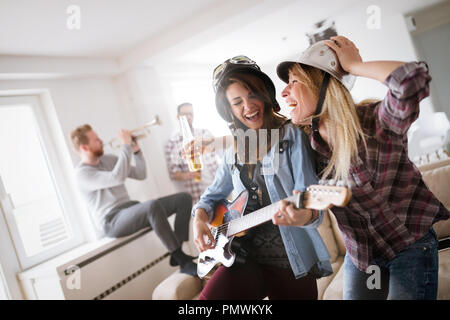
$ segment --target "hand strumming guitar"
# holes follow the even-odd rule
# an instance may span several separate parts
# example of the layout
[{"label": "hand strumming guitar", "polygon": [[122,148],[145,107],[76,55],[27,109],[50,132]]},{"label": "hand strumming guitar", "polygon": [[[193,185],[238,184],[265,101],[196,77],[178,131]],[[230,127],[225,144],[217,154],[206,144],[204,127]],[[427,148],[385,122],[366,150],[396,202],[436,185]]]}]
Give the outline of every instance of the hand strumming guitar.
[{"label": "hand strumming guitar", "polygon": [[[194,237],[194,242],[198,250],[202,252],[209,249],[213,249],[215,247],[215,243],[214,238],[207,224],[209,217],[204,209],[199,208],[195,212],[195,216],[193,225]],[[205,239],[209,240],[205,242]]]}]

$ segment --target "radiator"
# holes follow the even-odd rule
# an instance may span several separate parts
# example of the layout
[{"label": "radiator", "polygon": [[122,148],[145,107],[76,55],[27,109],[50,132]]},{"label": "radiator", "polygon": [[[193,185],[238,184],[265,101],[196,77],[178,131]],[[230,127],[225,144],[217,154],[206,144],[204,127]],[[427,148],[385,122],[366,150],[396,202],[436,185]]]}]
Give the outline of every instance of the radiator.
[{"label": "radiator", "polygon": [[177,269],[170,266],[168,262],[169,253],[154,232],[147,229],[125,238],[116,240],[109,244],[57,267],[57,272],[64,298],[69,300],[78,299],[151,299],[154,288]]},{"label": "radiator", "polygon": [[[159,284],[179,268],[169,266],[169,253],[152,229],[144,229],[130,236],[113,240],[103,239],[96,243],[90,243],[63,254],[26,271],[17,274],[25,299],[38,299],[53,300],[57,299],[78,300],[138,299],[136,300],[151,299],[153,291]],[[191,240],[183,244],[183,252],[195,256],[199,254]],[[173,226],[175,216],[173,214],[169,219],[169,223]],[[190,239],[193,239],[193,231],[190,225]]]}]

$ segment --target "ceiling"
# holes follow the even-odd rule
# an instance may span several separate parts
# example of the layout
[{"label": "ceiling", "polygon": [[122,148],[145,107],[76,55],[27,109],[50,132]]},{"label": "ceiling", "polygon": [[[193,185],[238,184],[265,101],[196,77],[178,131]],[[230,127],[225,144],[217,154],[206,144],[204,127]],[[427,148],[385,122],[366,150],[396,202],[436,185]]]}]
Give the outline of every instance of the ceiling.
[{"label": "ceiling", "polygon": [[[319,1],[297,0],[123,0],[0,0],[0,55],[21,56],[37,56],[79,58],[102,58],[115,59],[127,67],[146,61],[150,64],[161,59],[181,64],[214,64],[230,56],[245,53],[264,65],[270,60],[277,60],[287,52],[296,52],[307,45],[305,34],[315,22],[357,6],[362,7],[361,18],[367,17],[364,8],[373,3],[377,3],[383,8],[389,6],[391,12],[401,12],[410,11],[442,0],[361,0],[323,0]],[[73,4],[79,5],[81,16],[81,30],[69,30],[66,25],[68,17],[67,8]]]},{"label": "ceiling", "polygon": [[[131,49],[159,32],[193,16],[198,12],[208,8],[221,0],[190,0],[184,1],[172,0],[40,0],[0,0],[0,55],[54,56],[63,57],[116,58],[124,55]],[[67,21],[73,14],[67,12],[68,6],[75,4],[80,8],[80,30],[68,30]]]}]

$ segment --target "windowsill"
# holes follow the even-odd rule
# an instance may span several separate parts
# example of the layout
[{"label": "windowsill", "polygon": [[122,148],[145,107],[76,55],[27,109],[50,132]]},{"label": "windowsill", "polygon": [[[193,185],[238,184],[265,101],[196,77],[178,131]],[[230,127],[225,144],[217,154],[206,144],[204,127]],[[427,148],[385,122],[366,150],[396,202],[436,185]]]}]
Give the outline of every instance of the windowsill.
[{"label": "windowsill", "polygon": [[125,238],[115,239],[116,238],[103,237],[103,238],[87,243],[81,245],[62,254],[44,262],[40,264],[18,273],[19,280],[26,280],[35,279],[39,277],[52,277],[57,276],[56,268],[70,261],[94,251],[100,251],[106,249],[110,246],[121,242]]}]

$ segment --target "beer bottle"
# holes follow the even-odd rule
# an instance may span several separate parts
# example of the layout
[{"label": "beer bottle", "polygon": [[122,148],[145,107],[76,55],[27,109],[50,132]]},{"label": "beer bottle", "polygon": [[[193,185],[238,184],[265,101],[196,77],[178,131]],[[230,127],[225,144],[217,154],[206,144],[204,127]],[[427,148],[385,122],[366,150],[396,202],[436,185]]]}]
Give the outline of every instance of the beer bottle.
[{"label": "beer bottle", "polygon": [[[202,163],[201,154],[193,148],[189,151],[189,147],[192,141],[194,141],[194,136],[188,123],[186,116],[180,116],[179,119],[180,128],[182,135],[183,139],[182,143],[188,160],[189,171],[194,172],[201,171],[202,167]],[[202,179],[200,177],[196,177],[194,181],[198,182]]]}]

